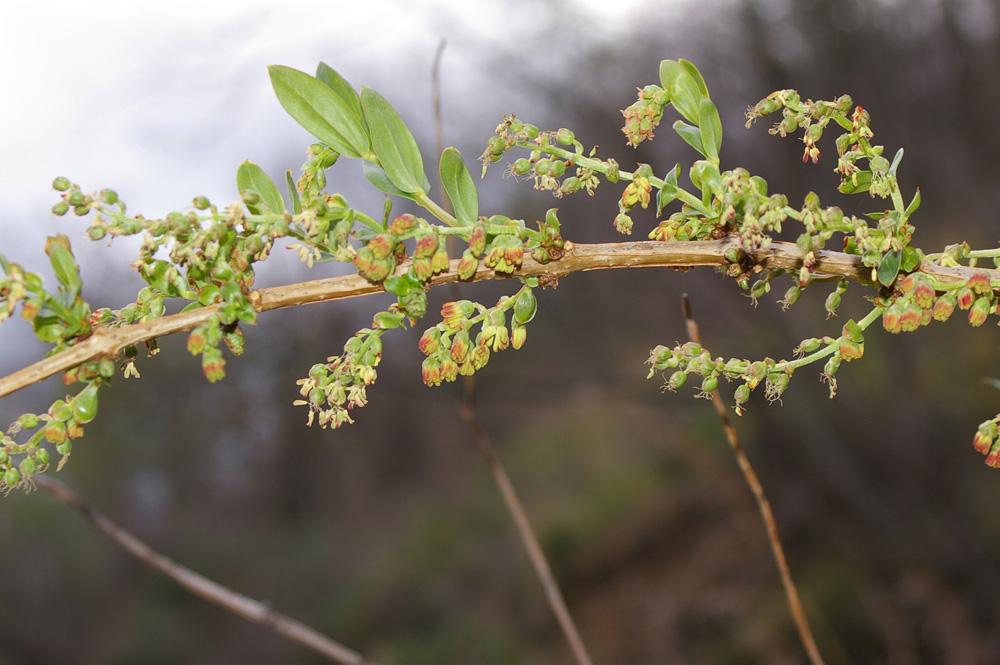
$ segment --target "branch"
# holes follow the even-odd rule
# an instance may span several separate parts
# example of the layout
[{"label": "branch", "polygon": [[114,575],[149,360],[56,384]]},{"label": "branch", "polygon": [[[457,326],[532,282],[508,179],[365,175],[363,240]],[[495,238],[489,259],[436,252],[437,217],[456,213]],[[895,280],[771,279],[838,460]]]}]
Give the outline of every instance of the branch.
[{"label": "branch", "polygon": [[[746,482],[753,494],[763,521],[770,545],[784,588],[788,605],[801,640],[813,665],[825,665],[816,644],[796,587],[791,577],[772,509],[757,475],[743,449],[737,433],[717,389],[710,393],[713,404],[721,420],[728,441],[736,457],[738,464]],[[691,341],[701,344],[699,328],[693,317],[690,302],[686,294],[683,295],[683,307],[688,334]]]},{"label": "branch", "polygon": [[[724,253],[740,246],[734,237],[715,241],[656,242],[650,241],[592,244],[565,243],[565,254],[561,259],[542,264],[525,255],[522,267],[509,275],[497,273],[481,265],[470,281],[515,277],[538,276],[557,279],[575,272],[603,269],[657,266],[679,268],[729,264]],[[213,305],[117,329],[96,327],[91,336],[69,348],[0,379],[0,398],[92,359],[115,356],[124,348],[150,339],[191,329],[209,320],[219,306]],[[311,303],[339,300],[382,292],[383,288],[357,275],[349,275],[256,290],[250,294],[250,299],[258,313]],[[814,277],[842,277],[864,283],[871,283],[871,270],[863,265],[859,256],[822,250],[815,252]],[[798,270],[802,263],[801,251],[792,243],[774,242],[769,248],[756,252],[752,261],[762,270]],[[925,260],[919,270],[937,278],[940,284],[965,282],[975,272],[984,272],[983,268],[943,267]],[[453,260],[448,271],[432,277],[429,287],[457,281],[458,260]],[[409,268],[409,262],[397,267],[396,274],[403,275]],[[992,279],[1000,279],[1000,270],[986,270]]]},{"label": "branch", "polygon": [[334,641],[302,623],[275,611],[259,602],[237,593],[182,566],[152,549],[149,545],[116,524],[60,482],[46,476],[37,476],[32,479],[34,483],[62,502],[79,510],[89,521],[132,555],[147,565],[169,576],[188,591],[249,621],[269,626],[279,634],[324,656],[333,661],[347,665],[373,665],[358,653]]}]

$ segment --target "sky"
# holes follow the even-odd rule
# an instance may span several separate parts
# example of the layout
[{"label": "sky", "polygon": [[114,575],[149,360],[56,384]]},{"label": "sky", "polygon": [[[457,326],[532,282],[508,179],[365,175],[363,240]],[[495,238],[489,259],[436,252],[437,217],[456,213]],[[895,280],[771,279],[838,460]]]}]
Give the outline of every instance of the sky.
[{"label": "sky", "polygon": [[[46,235],[67,233],[82,267],[84,282],[119,288],[110,301],[92,302],[93,306],[124,306],[141,286],[136,276],[121,273],[135,255],[135,245],[118,238],[112,248],[85,240],[86,223],[73,217],[57,218],[49,210],[58,199],[50,184],[56,176],[66,176],[87,192],[113,187],[132,212],[156,217],[189,205],[192,197],[203,194],[222,207],[236,199],[235,174],[238,163],[251,158],[278,180],[285,169],[298,169],[311,138],[286,115],[273,96],[265,66],[282,64],[313,72],[319,59],[329,63],[357,87],[363,84],[379,89],[413,127],[429,128],[432,116],[430,73],[435,50],[443,38],[447,43],[441,73],[446,129],[450,115],[482,128],[476,151],[517,97],[528,95],[518,70],[497,78],[495,64],[509,54],[530,52],[532,65],[547,76],[570,70],[573,43],[617,40],[632,21],[641,20],[642,0],[546,3],[559,17],[555,30],[539,16],[543,4],[529,0],[466,2],[435,0],[298,1],[294,5],[262,0],[246,0],[235,13],[232,4],[176,0],[169,3],[78,2],[6,3],[0,13],[4,100],[0,110],[0,253],[34,271],[50,274],[43,250]],[[20,320],[0,327],[0,373],[19,367],[24,343],[33,337]],[[366,187],[355,187],[371,200],[349,198],[353,206],[382,208],[380,196]],[[365,183],[358,172],[340,172],[346,187]],[[467,162],[477,158],[465,146]]]}]

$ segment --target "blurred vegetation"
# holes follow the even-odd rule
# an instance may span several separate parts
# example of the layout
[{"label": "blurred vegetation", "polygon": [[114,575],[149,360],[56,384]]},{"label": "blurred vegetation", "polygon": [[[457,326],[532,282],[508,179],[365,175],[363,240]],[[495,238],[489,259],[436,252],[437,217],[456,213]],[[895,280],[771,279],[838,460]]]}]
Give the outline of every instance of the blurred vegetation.
[{"label": "blurred vegetation", "polygon": [[[294,381],[368,320],[375,305],[345,302],[271,314],[247,332],[247,351],[220,385],[208,385],[180,340],[162,340],[163,355],[140,363],[141,381],[116,381],[61,479],[148,541],[187,566],[294,616],[382,663],[570,663],[570,658],[486,469],[458,413],[459,386],[422,387],[415,334],[388,336],[379,381],[356,425],[330,433],[304,427],[305,414],[292,406]],[[641,270],[579,274],[542,294],[525,349],[506,352],[477,377],[484,419],[561,581],[596,663],[804,664],[759,519],[710,406],[685,394],[663,396],[643,366],[649,347],[685,338],[679,293],[690,293],[706,345],[720,356],[784,356],[803,338],[828,334],[861,309],[860,295],[849,292],[838,318],[824,323],[822,287],[815,287],[787,314],[769,296],[755,309],[730,281],[712,273]],[[986,247],[997,241],[999,189],[1000,15],[986,0],[813,0],[703,0],[646,6],[625,41],[600,42],[597,24],[559,32],[572,2],[521,4],[564,60],[545,69],[534,64],[530,48],[488,54],[455,28],[445,57],[475,57],[534,96],[528,110],[497,108],[538,124],[559,123],[625,165],[634,159],[665,171],[684,148],[666,127],[637,151],[625,147],[619,110],[632,102],[635,88],[655,81],[660,59],[683,57],[698,63],[724,118],[723,166],[744,165],[797,202],[810,190],[857,213],[868,199],[837,200],[832,158],[803,166],[799,142],[769,137],[763,124],[745,131],[742,110],[773,90],[792,86],[817,99],[847,93],[871,112],[877,142],[907,151],[900,172],[903,188],[922,188],[916,244],[930,251],[961,240]],[[1000,374],[996,344],[989,332],[951,321],[897,337],[872,333],[865,359],[840,371],[840,395],[831,402],[815,371],[800,370],[782,405],[754,401],[737,426],[770,496],[796,578],[828,663],[959,664],[1000,663],[1000,478],[971,447],[975,425],[997,411],[998,396],[979,379]],[[64,507],[41,494],[11,494],[0,510],[0,663],[313,663],[318,658],[193,597],[130,559]],[[558,202],[566,236],[575,241],[611,241],[617,194],[608,190],[592,199],[578,194]],[[547,195],[493,177],[485,186],[497,211],[534,220],[553,202]],[[489,137],[481,128],[445,127],[470,155]],[[506,285],[463,286],[485,302]],[[655,224],[636,215],[636,233]],[[432,309],[452,295],[432,293]]]}]

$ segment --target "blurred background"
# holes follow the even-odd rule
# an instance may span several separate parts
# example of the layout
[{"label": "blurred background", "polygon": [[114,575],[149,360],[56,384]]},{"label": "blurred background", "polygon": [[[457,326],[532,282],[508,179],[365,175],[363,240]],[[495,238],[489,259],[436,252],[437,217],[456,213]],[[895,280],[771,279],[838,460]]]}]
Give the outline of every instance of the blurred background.
[{"label": "blurred background", "polygon": [[[248,157],[276,177],[302,164],[309,139],[274,100],[264,66],[279,63],[310,71],[323,59],[354,84],[375,87],[401,112],[434,165],[431,71],[435,48],[445,39],[441,79],[445,143],[459,148],[471,166],[505,112],[551,130],[565,125],[626,168],[648,161],[657,173],[694,158],[665,122],[653,142],[629,149],[619,128],[637,87],[657,82],[659,60],[685,58],[700,66],[723,118],[723,167],[745,166],[798,205],[808,190],[856,215],[882,208],[877,200],[837,195],[833,138],[824,139],[820,164],[801,164],[801,142],[767,136],[768,121],[744,130],[744,109],[775,89],[791,87],[816,100],[848,93],[872,113],[876,144],[907,150],[899,171],[905,199],[922,189],[915,244],[931,252],[962,240],[984,248],[997,243],[1000,199],[1000,12],[991,0],[705,0],[582,2],[370,0],[366,2],[229,3],[41,3],[0,10],[5,91],[0,111],[0,253],[46,275],[44,237],[59,232],[71,236],[92,306],[122,307],[142,285],[127,268],[137,246],[86,242],[81,221],[52,217],[51,179],[64,174],[87,190],[114,187],[132,212],[161,216],[203,194],[221,205],[236,199],[235,168]],[[161,340],[162,355],[137,362],[142,379],[115,380],[60,479],[153,546],[195,570],[303,621],[382,664],[572,662],[481,456],[459,414],[461,386],[423,387],[416,341],[421,329],[388,335],[380,376],[355,424],[334,432],[307,427],[294,384],[389,302],[372,298],[271,313],[246,330],[247,353],[229,361],[226,381],[210,386],[180,337]],[[543,294],[524,349],[498,354],[477,378],[482,418],[539,534],[596,663],[805,664],[757,512],[710,405],[687,390],[661,395],[661,379],[645,380],[649,348],[685,340],[679,294],[689,292],[706,346],[722,357],[788,357],[801,339],[838,333],[844,321],[867,311],[859,288],[851,288],[836,319],[824,321],[823,302],[830,287],[815,286],[787,313],[777,305],[788,277],[755,308],[731,281],[709,270],[646,270],[576,274]],[[840,395],[830,401],[818,367],[800,369],[780,405],[755,397],[736,426],[771,498],[793,572],[827,663],[974,664],[1000,663],[1000,473],[985,467],[970,443],[977,425],[1000,409],[1000,395],[980,380],[1000,375],[994,327],[972,330],[960,317],[895,338],[873,327],[864,360],[840,369]],[[184,591],[135,561],[48,494],[14,492],[0,503],[0,663],[317,663],[325,661]],[[603,183],[596,197],[553,198],[502,176],[497,167],[480,186],[481,211],[535,220],[557,205],[566,237],[576,242],[619,241],[612,225],[620,189]],[[0,328],[0,375],[14,371],[45,353],[18,318]],[[345,160],[330,171],[330,188],[375,215],[383,198],[365,184],[358,164]],[[307,270],[280,250],[258,273],[258,286],[269,286],[334,274],[336,265]],[[0,401],[0,426],[66,393],[57,379]],[[514,285],[462,285],[461,296],[491,304]],[[636,212],[636,239],[655,227],[652,211]],[[431,312],[455,294],[443,288],[431,294]]]}]

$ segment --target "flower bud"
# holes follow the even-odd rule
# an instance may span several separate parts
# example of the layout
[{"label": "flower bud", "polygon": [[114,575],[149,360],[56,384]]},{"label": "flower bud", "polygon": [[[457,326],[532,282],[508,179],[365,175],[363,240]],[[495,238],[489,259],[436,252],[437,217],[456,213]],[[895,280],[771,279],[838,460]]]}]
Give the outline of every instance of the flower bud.
[{"label": "flower bud", "polygon": [[683,371],[679,370],[676,371],[669,377],[667,387],[671,390],[675,390],[683,386],[687,378],[687,374]]},{"label": "flower bud", "polygon": [[394,243],[390,235],[386,234],[378,234],[370,239],[366,246],[371,252],[373,258],[377,260],[387,258],[393,251],[394,247]]},{"label": "flower bud", "polygon": [[987,454],[990,450],[997,435],[997,423],[993,420],[989,420],[980,424],[977,432],[974,438],[974,449],[983,454]]},{"label": "flower bud", "polygon": [[418,342],[418,346],[421,352],[429,356],[436,352],[440,344],[441,334],[441,330],[435,326],[425,331]]},{"label": "flower bud", "polygon": [[460,364],[465,362],[472,348],[472,344],[469,336],[467,332],[462,330],[455,335],[450,348],[450,358]]},{"label": "flower bud", "polygon": [[983,296],[977,298],[969,312],[968,318],[970,325],[977,327],[982,325],[986,320],[991,309],[991,303],[987,297]]},{"label": "flower bud", "polygon": [[469,250],[474,257],[479,258],[485,250],[486,246],[487,234],[486,227],[483,221],[477,220],[474,224],[468,240],[469,244]]},{"label": "flower bud", "polygon": [[975,272],[969,279],[967,283],[968,287],[976,294],[984,294],[989,292],[993,289],[990,284],[990,278],[988,273],[984,272]]},{"label": "flower bud", "polygon": [[949,292],[939,297],[934,304],[932,311],[932,315],[935,320],[942,322],[948,320],[954,311],[957,305],[957,300],[955,296]]},{"label": "flower bud", "polygon": [[526,340],[526,327],[523,325],[516,322],[512,323],[511,344],[515,350],[522,348]]},{"label": "flower bud", "polygon": [[514,321],[523,325],[531,321],[536,313],[537,307],[537,301],[532,289],[528,289],[521,292],[515,303],[513,317]]},{"label": "flower bud", "polygon": [[903,308],[899,318],[900,327],[903,332],[911,332],[917,330],[923,323],[923,318],[924,310],[911,299],[908,298],[903,301],[905,304],[900,303]]},{"label": "flower bud", "polygon": [[440,360],[435,356],[430,356],[423,361],[422,366],[422,381],[428,386],[433,386],[440,385],[441,381],[441,365]]},{"label": "flower bud", "polygon": [[478,260],[471,251],[467,249],[460,260],[457,269],[459,279],[465,281],[473,278],[478,268]]},{"label": "flower bud", "polygon": [[449,266],[449,259],[445,242],[440,242],[437,249],[432,258],[432,269],[435,275],[448,270]]},{"label": "flower bud", "polygon": [[962,310],[967,310],[971,308],[975,300],[975,295],[971,288],[964,286],[957,291],[956,298],[958,307]]},{"label": "flower bud", "polygon": [[416,222],[415,216],[411,214],[405,214],[395,217],[389,224],[388,231],[394,236],[398,237],[403,235],[412,229]]},{"label": "flower bud", "polygon": [[439,243],[437,234],[433,233],[429,233],[421,236],[417,242],[413,255],[413,259],[428,259],[432,257],[436,251]]},{"label": "flower bud", "polygon": [[701,385],[701,391],[704,393],[711,393],[717,389],[718,385],[718,377],[709,375],[704,378]]},{"label": "flower bud", "polygon": [[834,290],[827,298],[825,304],[825,308],[829,316],[830,315],[834,315],[836,310],[841,305],[841,294]]},{"label": "flower bud", "polygon": [[71,185],[70,181],[64,177],[58,177],[53,180],[52,187],[57,191],[65,191],[69,189]]},{"label": "flower bud", "polygon": [[17,469],[10,467],[5,472],[3,478],[5,484],[9,487],[16,487],[21,481],[21,476]]}]

